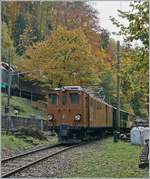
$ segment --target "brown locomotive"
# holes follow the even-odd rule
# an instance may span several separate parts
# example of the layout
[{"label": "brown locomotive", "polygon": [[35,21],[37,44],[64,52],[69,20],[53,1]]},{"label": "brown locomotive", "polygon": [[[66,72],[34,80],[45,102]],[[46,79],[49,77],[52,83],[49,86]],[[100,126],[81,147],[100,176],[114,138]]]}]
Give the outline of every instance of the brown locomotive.
[{"label": "brown locomotive", "polygon": [[[99,136],[103,135],[107,131],[113,131],[116,125],[115,121],[116,117],[116,108],[106,103],[99,98],[92,95],[88,93],[83,89],[79,86],[65,86],[67,87],[57,88],[50,92],[48,98],[48,125],[50,130],[55,130],[59,137],[60,141],[71,142],[78,142],[82,140],[87,136]],[[120,111],[122,120],[122,127],[126,128],[129,122],[129,118],[133,118],[134,116],[124,111]]]}]

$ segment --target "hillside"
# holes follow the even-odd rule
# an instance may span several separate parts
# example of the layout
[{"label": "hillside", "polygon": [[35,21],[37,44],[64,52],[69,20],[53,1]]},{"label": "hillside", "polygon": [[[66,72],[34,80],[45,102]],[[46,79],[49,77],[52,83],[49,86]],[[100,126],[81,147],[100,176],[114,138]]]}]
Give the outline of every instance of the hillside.
[{"label": "hillside", "polygon": [[[28,99],[15,96],[11,96],[10,102],[11,108],[11,115],[15,115],[15,110],[19,111],[18,112],[18,116],[25,117],[37,116],[40,117],[46,117],[46,112],[44,112],[44,109],[38,108],[38,102],[33,102],[30,102],[32,101]],[[3,115],[4,113],[4,106],[8,105],[7,104],[7,95],[2,93],[1,96],[2,112]],[[37,104],[36,107],[34,107],[33,108],[33,103],[34,103],[34,106],[35,106],[35,103]]]}]

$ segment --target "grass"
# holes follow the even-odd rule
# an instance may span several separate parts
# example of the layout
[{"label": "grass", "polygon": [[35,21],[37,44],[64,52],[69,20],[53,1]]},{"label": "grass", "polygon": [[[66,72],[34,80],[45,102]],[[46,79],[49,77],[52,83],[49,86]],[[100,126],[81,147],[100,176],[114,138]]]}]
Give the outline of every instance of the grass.
[{"label": "grass", "polygon": [[21,149],[26,149],[31,147],[33,145],[29,143],[28,143],[21,139],[14,137],[16,136],[10,135],[2,135],[1,137],[1,141],[2,149],[8,149],[12,150]]},{"label": "grass", "polygon": [[[11,96],[10,100],[10,104],[12,109],[11,111],[11,115],[16,115],[12,112],[14,111],[13,109],[17,107],[18,108],[19,106],[20,111],[18,115],[18,116],[25,117],[31,117],[31,115],[35,116],[39,116],[43,117],[45,116],[44,112],[36,109],[32,107],[31,102],[29,99],[19,97],[13,96]],[[6,94],[2,94],[2,99],[1,97],[2,102],[2,106],[6,105],[7,103],[7,96]]]},{"label": "grass", "polygon": [[75,153],[74,152],[75,157],[75,161],[74,159],[72,166],[71,164],[71,169],[66,171],[63,177],[78,177],[83,178],[81,177],[92,178],[144,178],[148,178],[148,169],[139,169],[138,165],[139,159],[139,155],[141,151],[141,147],[139,146],[132,145],[129,143],[122,142],[114,143],[113,142],[111,138],[107,138],[109,139],[104,140],[100,143],[101,142],[97,143],[96,148],[88,148],[83,152],[84,151],[79,151]]},{"label": "grass", "polygon": [[[24,139],[22,139],[18,138],[13,135],[9,135],[3,134],[1,136],[1,143],[2,149],[6,149],[15,150],[13,151],[20,149],[27,149],[31,148],[36,145],[49,145],[56,144],[57,142],[57,137],[54,137],[50,136],[49,135],[48,140],[42,140],[36,139],[34,138],[29,136]],[[30,142],[27,142],[28,141]]]}]

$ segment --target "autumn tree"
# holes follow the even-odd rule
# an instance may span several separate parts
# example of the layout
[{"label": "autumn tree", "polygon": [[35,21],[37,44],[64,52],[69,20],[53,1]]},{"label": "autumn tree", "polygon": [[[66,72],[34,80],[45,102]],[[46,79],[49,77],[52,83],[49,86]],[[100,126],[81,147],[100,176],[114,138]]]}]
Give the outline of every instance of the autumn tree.
[{"label": "autumn tree", "polygon": [[32,47],[28,48],[24,56],[20,58],[20,63],[16,63],[18,68],[25,71],[41,70],[41,75],[35,73],[31,77],[31,79],[39,80],[44,82],[51,87],[57,86],[68,85],[75,85],[94,84],[99,81],[99,71],[97,68],[98,59],[93,56],[91,52],[91,48],[84,34],[81,29],[69,31],[62,27],[58,27],[58,29],[52,34],[51,38],[45,41],[38,43],[34,44]]},{"label": "autumn tree", "polygon": [[2,23],[2,34],[1,43],[2,51],[1,49],[2,55],[2,61],[7,62],[7,63],[11,60],[12,63],[12,59],[15,58],[15,49],[13,45],[13,41],[11,39],[7,24],[6,23]]},{"label": "autumn tree", "polygon": [[[69,30],[81,28],[83,29],[83,31],[92,47],[92,51],[95,55],[100,45],[100,39],[101,29],[99,25],[98,20],[97,11],[93,9],[90,5],[85,2],[56,2],[50,1],[38,2],[2,2],[2,19],[8,26],[10,30],[10,34],[14,43],[15,48],[16,46],[16,51],[18,55],[22,55],[25,51],[26,47],[29,43],[25,43],[25,38],[30,43],[43,40],[49,38],[52,32],[56,30],[58,26],[62,26]],[[36,38],[33,39],[29,38],[31,34]]]},{"label": "autumn tree", "polygon": [[[69,2],[65,1],[67,2],[58,2],[52,3],[48,2],[44,2],[41,4],[41,8],[45,9],[45,12],[42,13],[45,18],[43,18],[41,23],[46,25],[47,26],[49,24],[50,28],[54,30],[57,29],[58,26],[62,26],[69,30],[73,30],[75,29],[82,28],[83,31],[92,47],[93,53],[96,53],[100,45],[100,35],[101,29],[98,22],[97,11],[92,8],[91,6],[84,2]],[[48,27],[46,27],[45,30],[44,30],[45,32],[47,28],[48,30]]]}]

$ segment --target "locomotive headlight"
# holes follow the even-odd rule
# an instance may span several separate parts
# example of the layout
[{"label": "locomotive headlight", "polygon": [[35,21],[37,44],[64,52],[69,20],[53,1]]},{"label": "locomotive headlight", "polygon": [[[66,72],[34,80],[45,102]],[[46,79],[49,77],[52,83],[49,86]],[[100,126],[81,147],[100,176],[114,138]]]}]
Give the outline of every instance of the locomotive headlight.
[{"label": "locomotive headlight", "polygon": [[54,116],[51,114],[48,115],[48,120],[53,120]]},{"label": "locomotive headlight", "polygon": [[75,120],[78,121],[81,119],[81,115],[79,114],[75,116]]}]

